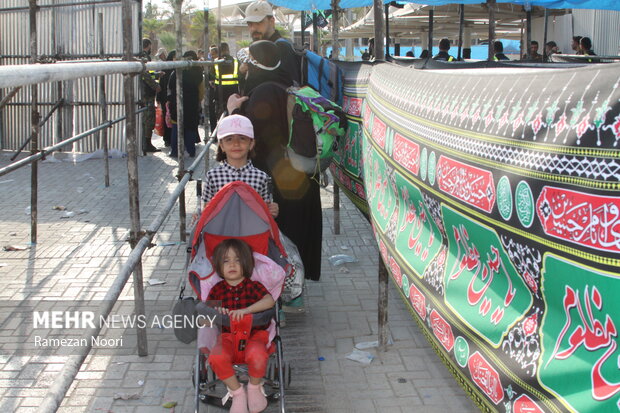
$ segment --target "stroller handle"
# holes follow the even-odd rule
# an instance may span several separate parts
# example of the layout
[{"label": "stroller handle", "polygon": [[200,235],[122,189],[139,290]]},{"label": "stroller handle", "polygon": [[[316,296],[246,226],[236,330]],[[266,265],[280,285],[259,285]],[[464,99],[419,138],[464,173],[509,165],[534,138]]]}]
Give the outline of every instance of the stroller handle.
[{"label": "stroller handle", "polygon": [[[202,315],[211,318],[215,317],[222,322],[217,324],[226,327],[230,327],[230,316],[226,314],[223,314],[214,308],[201,301],[196,306],[197,315]],[[252,316],[252,327],[265,326],[276,316],[275,306],[269,309],[264,311],[251,314]]]}]

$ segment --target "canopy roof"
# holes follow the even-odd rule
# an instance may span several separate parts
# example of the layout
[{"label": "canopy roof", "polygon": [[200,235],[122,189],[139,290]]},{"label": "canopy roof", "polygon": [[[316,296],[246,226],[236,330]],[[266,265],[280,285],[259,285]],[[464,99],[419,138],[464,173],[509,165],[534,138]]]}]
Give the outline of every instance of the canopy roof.
[{"label": "canopy roof", "polygon": [[[497,0],[497,3],[510,3],[520,5],[539,6],[547,8],[560,9],[564,8],[587,9],[614,10],[620,10],[620,0]],[[269,0],[275,5],[285,7],[296,10],[322,10],[331,9],[332,0]],[[479,4],[485,2],[480,0],[461,0],[457,2],[453,1],[439,0],[426,0],[423,2],[427,5],[439,6],[450,4]],[[368,6],[374,4],[373,0],[340,0],[339,7],[344,9],[348,8]],[[400,1],[400,3],[414,3],[410,1]],[[391,0],[385,0],[384,3],[389,3]]]},{"label": "canopy roof", "polygon": [[[391,37],[413,38],[420,38],[428,35],[428,14],[429,6],[409,3],[401,9],[390,7],[389,12],[389,24]],[[506,39],[519,39],[521,35],[522,20],[525,16],[521,6],[510,4],[499,4],[495,6],[496,37]],[[435,38],[448,37],[454,37],[459,31],[459,4],[450,4],[434,7],[433,34]],[[473,37],[484,39],[488,37],[488,9],[485,3],[481,4],[465,5],[464,15],[465,27],[469,29]],[[371,9],[364,17],[351,25],[340,30],[339,38],[374,37],[374,13]],[[535,6],[532,10],[532,17],[542,17],[545,9]],[[549,10],[550,15],[557,15],[564,14],[566,10]],[[326,38],[331,37],[327,33]]]}]

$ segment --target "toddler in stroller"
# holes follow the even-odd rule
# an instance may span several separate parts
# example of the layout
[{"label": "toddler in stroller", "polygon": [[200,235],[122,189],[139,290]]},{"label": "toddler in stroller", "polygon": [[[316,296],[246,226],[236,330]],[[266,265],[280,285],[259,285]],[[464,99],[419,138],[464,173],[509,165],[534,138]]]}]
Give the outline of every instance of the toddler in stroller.
[{"label": "toddler in stroller", "polygon": [[[280,400],[280,411],[284,412],[284,385],[287,381],[288,369],[284,364],[278,328],[278,314],[273,308],[281,294],[286,274],[290,267],[280,239],[279,231],[266,204],[257,192],[244,182],[236,181],[225,185],[206,206],[196,226],[192,240],[191,259],[188,269],[190,284],[201,302],[197,307],[198,314],[207,315],[211,320],[215,314],[222,323],[222,334],[216,329],[205,326],[198,331],[198,350],[195,374],[196,394],[198,399],[209,402],[220,399],[215,393],[215,380],[209,381],[209,368],[227,386],[228,394],[221,399],[224,405],[232,397],[231,412],[260,412],[266,408],[267,401],[263,387],[264,382],[271,389],[270,398]],[[234,373],[245,372],[236,368],[237,363],[246,364],[249,377],[247,392]],[[265,379],[269,355],[275,352],[276,357],[275,364]]]}]

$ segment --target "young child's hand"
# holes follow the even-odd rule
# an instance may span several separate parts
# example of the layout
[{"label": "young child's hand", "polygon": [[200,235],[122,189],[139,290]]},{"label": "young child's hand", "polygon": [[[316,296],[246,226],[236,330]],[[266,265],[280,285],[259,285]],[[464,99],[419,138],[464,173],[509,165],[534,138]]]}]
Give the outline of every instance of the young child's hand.
[{"label": "young child's hand", "polygon": [[269,211],[274,218],[276,218],[278,215],[279,211],[279,207],[277,203],[273,202],[272,202],[268,204],[268,207]]},{"label": "young child's hand", "polygon": [[250,314],[250,313],[247,309],[231,310],[227,313],[233,321],[240,321],[246,314]]},{"label": "young child's hand", "polygon": [[214,307],[220,314],[227,315],[231,312],[230,311],[228,308],[222,307]]}]

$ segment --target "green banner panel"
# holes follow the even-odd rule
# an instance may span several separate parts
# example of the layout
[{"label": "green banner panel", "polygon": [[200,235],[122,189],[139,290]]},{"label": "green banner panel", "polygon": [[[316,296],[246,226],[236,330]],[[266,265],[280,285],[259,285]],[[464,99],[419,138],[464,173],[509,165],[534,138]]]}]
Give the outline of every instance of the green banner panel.
[{"label": "green banner panel", "polygon": [[620,166],[620,64],[541,70],[522,68],[453,70],[419,70],[387,63],[342,63],[346,74],[344,106],[349,118],[349,131],[331,168],[336,183],[370,219],[382,258],[415,322],[457,380],[482,410],[505,412],[611,412],[620,410],[620,355],[618,333],[620,322]]}]

